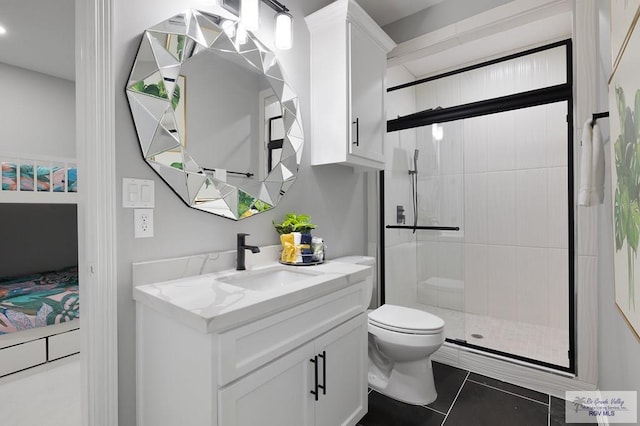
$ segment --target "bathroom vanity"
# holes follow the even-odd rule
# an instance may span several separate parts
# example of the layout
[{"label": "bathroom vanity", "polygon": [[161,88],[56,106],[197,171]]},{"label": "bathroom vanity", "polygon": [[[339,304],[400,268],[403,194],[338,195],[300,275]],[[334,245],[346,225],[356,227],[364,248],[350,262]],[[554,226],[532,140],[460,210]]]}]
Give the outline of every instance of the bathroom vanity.
[{"label": "bathroom vanity", "polygon": [[248,266],[247,271],[224,270],[207,274],[135,287],[137,358],[137,413],[139,426],[185,425],[254,426],[354,425],[367,411],[367,324],[366,313],[372,285],[372,272],[370,267],[336,262],[327,262],[321,265],[305,267],[286,266],[275,263]]}]

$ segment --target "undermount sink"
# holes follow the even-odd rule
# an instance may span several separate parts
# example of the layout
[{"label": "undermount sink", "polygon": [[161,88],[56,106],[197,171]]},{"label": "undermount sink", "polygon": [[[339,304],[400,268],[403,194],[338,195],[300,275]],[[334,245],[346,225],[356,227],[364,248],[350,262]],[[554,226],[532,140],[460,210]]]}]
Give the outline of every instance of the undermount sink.
[{"label": "undermount sink", "polygon": [[259,291],[267,291],[274,290],[294,284],[300,281],[317,275],[316,273],[299,271],[295,271],[281,267],[277,267],[264,270],[254,271],[248,271],[240,272],[221,277],[216,278],[217,281],[250,290]]}]

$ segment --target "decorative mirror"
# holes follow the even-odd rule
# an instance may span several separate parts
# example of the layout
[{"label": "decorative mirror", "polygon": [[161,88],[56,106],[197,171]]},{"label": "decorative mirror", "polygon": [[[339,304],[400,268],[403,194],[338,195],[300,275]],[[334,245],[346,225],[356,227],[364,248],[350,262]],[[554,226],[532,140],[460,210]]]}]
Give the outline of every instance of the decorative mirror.
[{"label": "decorative mirror", "polygon": [[144,160],[173,190],[190,207],[236,220],[273,208],[295,181],[300,163],[304,139],[297,96],[287,83],[275,55],[252,34],[239,27],[235,16],[229,18],[196,10],[187,10],[145,31],[127,84],[126,91]]}]

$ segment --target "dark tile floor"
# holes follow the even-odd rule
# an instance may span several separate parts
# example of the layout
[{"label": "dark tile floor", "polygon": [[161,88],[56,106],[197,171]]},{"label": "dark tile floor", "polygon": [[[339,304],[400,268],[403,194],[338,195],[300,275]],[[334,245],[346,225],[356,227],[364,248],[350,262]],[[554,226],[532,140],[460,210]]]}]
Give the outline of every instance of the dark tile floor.
[{"label": "dark tile floor", "polygon": [[453,426],[554,426],[565,425],[565,408],[563,400],[545,394],[453,367],[433,362],[434,376],[438,397],[434,402],[426,406],[415,406],[393,400],[375,391],[369,393],[369,412],[360,422],[358,426],[430,426],[434,425]]}]

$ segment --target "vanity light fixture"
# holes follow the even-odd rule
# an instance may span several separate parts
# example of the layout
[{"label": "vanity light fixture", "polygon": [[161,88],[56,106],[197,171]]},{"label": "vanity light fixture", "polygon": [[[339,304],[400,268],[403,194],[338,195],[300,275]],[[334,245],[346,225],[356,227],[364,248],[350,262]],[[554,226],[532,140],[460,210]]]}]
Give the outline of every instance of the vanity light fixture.
[{"label": "vanity light fixture", "polygon": [[282,50],[289,50],[292,46],[292,15],[285,11],[281,11],[276,14],[275,21],[275,48]]},{"label": "vanity light fixture", "polygon": [[241,0],[240,19],[245,29],[251,31],[257,31],[259,27],[259,21],[260,7],[259,9],[260,0]]},{"label": "vanity light fixture", "polygon": [[289,12],[288,8],[277,0],[241,0],[240,7],[240,20],[245,29],[251,31],[257,31],[259,26],[259,3],[262,1],[276,12],[275,21],[275,47],[280,50],[289,50],[292,46],[292,16]]}]

